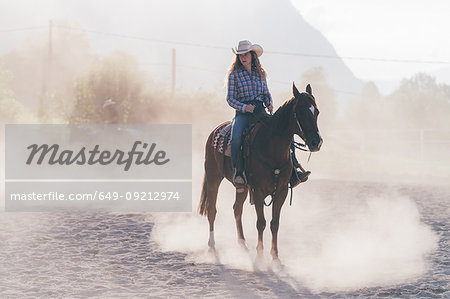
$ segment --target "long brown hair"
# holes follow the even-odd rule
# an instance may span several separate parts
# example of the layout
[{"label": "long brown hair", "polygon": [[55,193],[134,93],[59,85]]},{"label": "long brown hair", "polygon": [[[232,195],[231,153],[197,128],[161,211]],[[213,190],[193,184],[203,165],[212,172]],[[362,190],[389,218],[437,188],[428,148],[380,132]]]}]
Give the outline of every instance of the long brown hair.
[{"label": "long brown hair", "polygon": [[[268,76],[267,75],[261,64],[257,55],[254,51],[250,51],[252,58],[252,71],[256,71],[258,75],[262,78],[266,78]],[[236,70],[243,69],[244,67],[241,62],[238,55],[237,54],[234,61],[228,70],[226,78],[228,78],[230,73]]]}]

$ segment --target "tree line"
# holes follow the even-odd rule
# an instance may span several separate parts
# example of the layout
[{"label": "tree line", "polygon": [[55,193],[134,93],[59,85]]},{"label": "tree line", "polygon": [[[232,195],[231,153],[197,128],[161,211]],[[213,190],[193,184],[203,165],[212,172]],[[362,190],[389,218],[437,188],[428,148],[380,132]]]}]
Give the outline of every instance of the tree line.
[{"label": "tree line", "polygon": [[[28,41],[20,48],[0,57],[0,122],[5,123],[109,123],[111,115],[105,109],[105,101],[109,100],[113,101],[116,109],[119,123],[190,122],[198,121],[200,117],[213,118],[223,114],[224,109],[228,109],[222,92],[212,93],[199,90],[171,95],[168,84],[159,82],[140,67],[136,58],[124,52],[114,52],[103,58],[92,52],[88,40],[81,32],[70,32],[54,36],[54,48],[58,49],[51,62],[52,72],[46,83],[41,80],[47,75],[41,63],[45,47],[44,41]],[[405,78],[394,92],[386,96],[382,96],[373,82],[367,82],[359,95],[351,95],[344,111],[340,111],[335,92],[328,83],[325,71],[321,68],[315,68],[302,73],[300,80],[303,85],[311,83],[321,111],[320,122],[322,129],[332,129],[355,126],[361,129],[370,129],[374,128],[393,129],[450,128],[450,85],[438,83],[434,77],[424,73],[419,73],[410,78]],[[232,113],[226,115],[232,117]]]}]

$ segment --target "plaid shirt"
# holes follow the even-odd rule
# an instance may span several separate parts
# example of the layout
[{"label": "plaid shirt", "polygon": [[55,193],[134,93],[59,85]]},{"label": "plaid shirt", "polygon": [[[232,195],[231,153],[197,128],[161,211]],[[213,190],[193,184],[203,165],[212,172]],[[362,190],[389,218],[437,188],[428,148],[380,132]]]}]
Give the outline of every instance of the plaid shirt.
[{"label": "plaid shirt", "polygon": [[229,73],[228,84],[228,88],[227,101],[229,105],[238,111],[244,112],[248,102],[255,100],[264,102],[267,106],[272,103],[272,98],[267,85],[266,79],[259,77],[257,73],[254,70],[251,74],[245,69],[239,69]]}]

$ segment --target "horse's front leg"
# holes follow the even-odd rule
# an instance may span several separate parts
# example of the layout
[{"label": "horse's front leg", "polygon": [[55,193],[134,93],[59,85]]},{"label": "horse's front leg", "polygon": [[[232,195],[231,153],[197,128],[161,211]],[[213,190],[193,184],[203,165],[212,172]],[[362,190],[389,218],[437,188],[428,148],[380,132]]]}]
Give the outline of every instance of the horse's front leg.
[{"label": "horse's front leg", "polygon": [[272,219],[270,223],[270,227],[272,234],[272,244],[271,253],[273,260],[278,260],[278,253],[277,238],[279,226],[279,221],[281,209],[285,201],[288,191],[287,185],[286,188],[280,190],[274,194],[272,210]]},{"label": "horse's front leg", "polygon": [[236,225],[238,238],[238,242],[244,249],[248,249],[245,240],[242,224],[242,219],[243,205],[247,196],[248,191],[246,187],[245,192],[236,192],[236,198],[235,202],[233,206]]},{"label": "horse's front leg", "polygon": [[263,241],[263,233],[266,225],[266,221],[264,215],[264,202],[262,196],[258,196],[258,198],[255,194],[255,203],[254,201],[257,218],[257,222],[256,224],[258,232],[258,243],[256,248],[258,257],[261,258],[263,255],[263,248],[264,250]]}]

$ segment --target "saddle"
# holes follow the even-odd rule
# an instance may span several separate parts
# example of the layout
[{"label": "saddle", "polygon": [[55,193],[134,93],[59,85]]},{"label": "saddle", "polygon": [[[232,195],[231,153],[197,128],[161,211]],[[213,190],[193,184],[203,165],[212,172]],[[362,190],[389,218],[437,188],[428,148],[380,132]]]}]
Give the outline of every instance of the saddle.
[{"label": "saddle", "polygon": [[[245,165],[242,160],[249,157],[251,145],[252,145],[256,135],[260,128],[262,124],[262,120],[271,116],[265,113],[261,113],[251,118],[247,127],[244,131],[242,137],[242,145],[241,152],[238,159],[240,165]],[[218,152],[226,156],[231,157],[231,137],[232,121],[226,121],[215,128],[213,132],[212,145]],[[245,169],[243,169],[245,173]]]},{"label": "saddle", "polygon": [[[231,157],[231,134],[232,124],[230,120],[221,124],[214,129],[213,133],[212,146],[219,152],[226,156]],[[252,144],[257,133],[262,124],[263,123],[258,122],[246,128],[242,136],[243,140],[243,153],[246,158],[250,155],[250,145]]]}]

